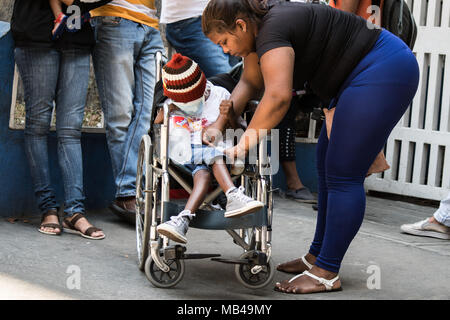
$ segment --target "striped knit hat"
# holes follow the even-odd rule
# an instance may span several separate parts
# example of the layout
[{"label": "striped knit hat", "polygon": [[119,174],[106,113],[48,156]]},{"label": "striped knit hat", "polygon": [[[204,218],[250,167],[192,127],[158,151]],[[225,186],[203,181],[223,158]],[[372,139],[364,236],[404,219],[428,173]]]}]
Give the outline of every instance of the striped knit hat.
[{"label": "striped knit hat", "polygon": [[206,77],[199,67],[198,64],[189,58],[177,53],[172,58],[163,68],[162,73],[162,77],[164,92],[165,96],[172,99],[174,102],[183,103],[189,103],[203,98],[206,86]]}]

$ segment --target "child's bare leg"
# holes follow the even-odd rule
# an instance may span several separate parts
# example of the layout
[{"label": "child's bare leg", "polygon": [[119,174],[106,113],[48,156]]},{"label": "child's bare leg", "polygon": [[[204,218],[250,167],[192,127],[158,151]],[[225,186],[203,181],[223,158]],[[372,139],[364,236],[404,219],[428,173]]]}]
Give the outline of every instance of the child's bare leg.
[{"label": "child's bare leg", "polygon": [[62,8],[61,1],[59,0],[49,0],[50,6],[54,15],[55,19],[59,18],[58,17],[62,12]]},{"label": "child's bare leg", "polygon": [[158,233],[165,236],[174,241],[181,243],[186,243],[187,239],[186,234],[188,230],[190,222],[195,212],[204,200],[209,188],[211,178],[208,170],[198,170],[194,176],[194,186],[184,210],[175,217],[171,217],[169,221],[160,224],[157,228]]},{"label": "child's bare leg", "polygon": [[225,193],[227,198],[226,210],[224,214],[224,218],[238,217],[247,214],[252,213],[264,207],[264,204],[251,198],[244,194],[244,190],[240,188],[239,189],[235,187],[227,168],[225,163],[223,159],[221,159],[212,164],[213,173],[220,186]]},{"label": "child's bare leg", "polygon": [[204,200],[207,194],[211,181],[211,176],[208,170],[200,170],[196,172],[193,178],[194,180],[194,184],[192,192],[185,206],[185,210],[190,210],[193,214],[198,209]]},{"label": "child's bare leg", "polygon": [[226,192],[230,189],[235,187],[235,186],[232,180],[229,172],[224,160],[223,159],[219,159],[215,161],[215,162],[212,166],[213,173],[218,183],[224,192]]}]

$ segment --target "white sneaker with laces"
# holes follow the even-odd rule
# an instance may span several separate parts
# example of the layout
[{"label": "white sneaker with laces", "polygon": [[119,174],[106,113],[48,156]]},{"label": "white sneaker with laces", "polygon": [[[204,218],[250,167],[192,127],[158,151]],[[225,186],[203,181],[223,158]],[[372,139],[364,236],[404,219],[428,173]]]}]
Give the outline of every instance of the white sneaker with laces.
[{"label": "white sneaker with laces", "polygon": [[233,189],[228,191],[226,195],[227,199],[226,211],[224,215],[225,218],[237,217],[252,213],[259,210],[264,207],[264,204],[251,198],[244,194],[245,189],[241,185],[241,187]]},{"label": "white sneaker with laces", "polygon": [[437,238],[446,240],[450,240],[450,228],[444,225],[429,222],[428,218],[424,220],[417,222],[413,224],[405,224],[401,226],[401,230],[406,233],[419,236],[424,236]]},{"label": "white sneaker with laces", "polygon": [[195,215],[196,214],[192,214],[190,210],[184,210],[176,216],[172,216],[169,221],[161,224],[157,227],[157,232],[162,235],[163,235],[176,242],[185,244],[187,241],[186,234],[188,230],[190,222]]}]

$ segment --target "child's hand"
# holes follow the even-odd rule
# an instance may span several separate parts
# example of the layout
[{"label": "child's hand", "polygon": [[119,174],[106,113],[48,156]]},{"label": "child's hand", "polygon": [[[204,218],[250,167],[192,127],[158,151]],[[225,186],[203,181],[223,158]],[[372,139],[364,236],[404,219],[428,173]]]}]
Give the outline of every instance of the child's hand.
[{"label": "child's hand", "polygon": [[233,106],[233,101],[231,100],[222,100],[222,101],[219,107],[220,113],[222,115],[226,117],[228,121],[232,121],[237,118],[236,117]]},{"label": "child's hand", "polygon": [[202,140],[203,144],[213,147],[215,147],[215,142],[216,144],[221,140],[222,136],[222,133],[217,126],[216,127],[214,123],[213,124],[207,127],[202,129]]}]

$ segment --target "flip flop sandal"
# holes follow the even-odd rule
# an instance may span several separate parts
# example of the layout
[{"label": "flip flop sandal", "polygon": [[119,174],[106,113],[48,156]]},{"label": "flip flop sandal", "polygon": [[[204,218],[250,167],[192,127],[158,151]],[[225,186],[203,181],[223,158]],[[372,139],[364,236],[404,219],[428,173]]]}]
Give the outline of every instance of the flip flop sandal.
[{"label": "flip flop sandal", "polygon": [[65,232],[73,234],[77,234],[85,238],[93,240],[101,240],[105,238],[105,235],[98,237],[94,237],[90,236],[95,232],[98,231],[102,231],[104,230],[94,227],[90,227],[86,229],[84,233],[77,229],[76,229],[75,225],[77,221],[83,218],[85,218],[83,214],[77,212],[71,220],[67,219],[68,218],[64,219],[64,223],[68,226],[66,227],[63,226]]},{"label": "flip flop sandal", "polygon": [[[301,259],[303,263],[307,266],[308,270],[312,270],[310,269],[314,266],[308,262],[305,257],[307,256],[305,255],[304,255],[299,259]],[[283,264],[281,264],[277,266],[277,271],[278,271],[290,274],[297,274],[297,272],[290,272],[279,269],[279,267]]]},{"label": "flip flop sandal", "polygon": [[[52,209],[42,215],[40,227],[39,227],[38,231],[44,234],[49,235],[53,235],[58,236],[56,235],[61,235],[63,228],[60,223],[46,223],[44,224],[42,223],[45,218],[49,216],[54,216],[58,217],[58,222],[59,220],[59,216],[56,210]],[[52,232],[41,230],[42,227],[47,228],[59,229],[61,231],[57,232]]]},{"label": "flip flop sandal", "polygon": [[[288,281],[288,283],[290,283],[301,276],[308,276],[320,282],[320,284],[324,285],[325,286],[325,290],[306,293],[307,294],[316,293],[327,292],[331,292],[342,291],[342,287],[337,288],[333,289],[333,286],[336,281],[339,280],[339,275],[334,278],[330,280],[325,279],[317,276],[307,271],[304,271],[304,272],[295,276]],[[274,289],[275,291],[284,292],[278,288],[276,286]],[[297,293],[295,292],[290,292],[293,293]]]}]

